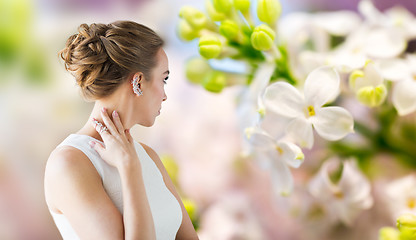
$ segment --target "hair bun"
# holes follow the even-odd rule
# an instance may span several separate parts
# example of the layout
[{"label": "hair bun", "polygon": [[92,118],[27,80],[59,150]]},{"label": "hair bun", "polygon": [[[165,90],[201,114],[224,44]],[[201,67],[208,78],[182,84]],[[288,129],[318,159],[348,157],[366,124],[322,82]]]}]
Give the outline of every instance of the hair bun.
[{"label": "hair bun", "polygon": [[83,95],[89,99],[98,99],[110,95],[124,81],[128,78],[130,74],[137,72],[143,72],[146,78],[150,79],[149,75],[151,70],[156,64],[156,55],[158,51],[163,44],[163,40],[151,29],[143,25],[129,21],[120,21],[109,24],[81,24],[78,28],[78,33],[69,37],[64,48],[58,53],[64,62],[65,68],[68,71],[75,77],[77,83],[81,88]]},{"label": "hair bun", "polygon": [[108,54],[106,53],[105,48],[100,38],[104,36],[108,27],[103,24],[92,24],[89,26],[86,24],[81,24],[78,28],[78,34],[74,34],[67,40],[65,48],[60,53],[61,58],[64,60],[65,65],[65,69],[73,74],[78,84],[81,88],[85,88],[92,84],[95,79],[99,78],[105,63],[109,60]]}]

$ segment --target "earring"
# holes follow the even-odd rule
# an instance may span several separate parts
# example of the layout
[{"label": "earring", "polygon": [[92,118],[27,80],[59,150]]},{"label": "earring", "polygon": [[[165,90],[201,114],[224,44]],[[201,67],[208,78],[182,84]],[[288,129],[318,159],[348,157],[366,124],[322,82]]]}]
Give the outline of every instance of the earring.
[{"label": "earring", "polygon": [[133,87],[133,92],[139,96],[141,96],[143,93],[141,89],[140,88],[140,83],[138,82],[138,78],[137,76],[133,79],[132,83]]}]

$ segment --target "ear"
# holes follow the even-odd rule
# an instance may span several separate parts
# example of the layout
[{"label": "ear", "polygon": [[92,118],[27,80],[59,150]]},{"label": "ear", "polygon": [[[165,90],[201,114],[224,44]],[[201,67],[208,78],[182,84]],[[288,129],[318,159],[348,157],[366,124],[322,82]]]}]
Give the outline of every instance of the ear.
[{"label": "ear", "polygon": [[143,82],[144,76],[145,75],[141,72],[136,72],[133,76],[131,80],[131,81],[136,80],[137,80],[139,84]]}]

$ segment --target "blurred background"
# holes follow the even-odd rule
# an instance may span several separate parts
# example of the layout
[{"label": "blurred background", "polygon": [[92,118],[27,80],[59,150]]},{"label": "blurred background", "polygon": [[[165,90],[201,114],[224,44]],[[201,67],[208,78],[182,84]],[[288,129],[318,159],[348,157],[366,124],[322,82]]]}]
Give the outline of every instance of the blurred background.
[{"label": "blurred background", "polygon": [[[151,27],[166,40],[165,50],[169,59],[170,76],[166,89],[168,100],[163,105],[162,112],[151,129],[138,126],[131,129],[135,139],[153,147],[166,163],[168,169],[174,176],[177,187],[187,206],[201,239],[313,239],[310,234],[313,228],[317,239],[337,239],[334,234],[344,234],[346,239],[377,239],[378,228],[394,223],[377,204],[352,227],[338,226],[324,238],[321,234],[324,230],[315,228],[320,222],[306,224],[296,220],[301,208],[294,209],[292,205],[308,205],[307,196],[296,194],[287,198],[277,197],[272,193],[268,175],[255,164],[245,158],[242,152],[243,137],[237,125],[235,99],[240,87],[229,87],[219,94],[211,93],[186,81],[184,70],[186,60],[197,54],[196,42],[184,43],[177,37],[176,30],[179,9],[186,3],[202,10],[204,6],[204,0],[4,0],[0,1],[0,240],[36,240],[61,239],[59,234],[50,216],[44,199],[43,184],[44,167],[51,151],[68,135],[77,131],[87,120],[93,105],[82,100],[72,76],[66,72],[57,54],[64,46],[66,39],[76,31],[81,23],[107,23],[117,20],[133,20]],[[281,0],[284,15],[294,11],[318,11],[347,9],[355,11],[358,0],[333,1],[329,0]],[[378,0],[374,4],[382,10],[400,3],[415,14],[416,10],[416,1],[404,0],[400,1]],[[409,171],[394,165],[387,165],[390,170],[405,174]],[[300,170],[294,173],[296,179],[305,179],[304,173]],[[371,226],[359,223],[373,221]]]}]

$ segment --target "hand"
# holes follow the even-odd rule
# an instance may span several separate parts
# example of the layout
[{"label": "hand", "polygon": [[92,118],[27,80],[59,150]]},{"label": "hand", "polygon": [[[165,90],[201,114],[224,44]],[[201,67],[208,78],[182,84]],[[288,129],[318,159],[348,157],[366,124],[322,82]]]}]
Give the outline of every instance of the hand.
[{"label": "hand", "polygon": [[103,140],[105,147],[100,143],[93,141],[90,142],[91,147],[95,149],[103,160],[104,160],[110,165],[119,169],[132,163],[139,163],[138,157],[134,146],[134,142],[132,137],[128,129],[124,129],[119,116],[115,110],[112,114],[113,118],[113,122],[109,117],[106,109],[102,107],[101,111],[101,115],[104,122],[104,125],[96,120],[93,122],[95,130],[99,133]]}]

